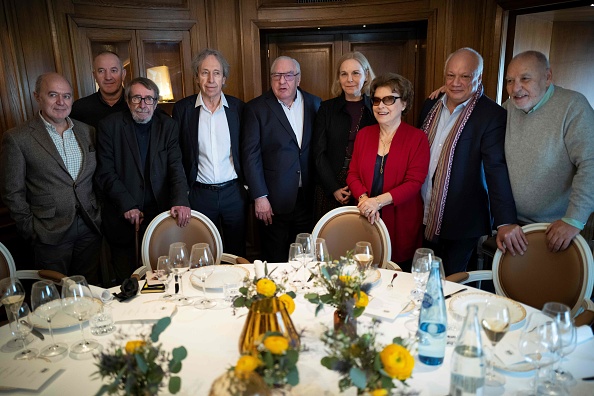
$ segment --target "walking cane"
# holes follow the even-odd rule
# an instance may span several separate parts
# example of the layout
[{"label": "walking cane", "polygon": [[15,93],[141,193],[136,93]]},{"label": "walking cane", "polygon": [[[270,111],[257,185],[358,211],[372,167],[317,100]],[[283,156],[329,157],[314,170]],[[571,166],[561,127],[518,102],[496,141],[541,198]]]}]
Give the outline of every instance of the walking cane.
[{"label": "walking cane", "polygon": [[140,211],[139,220],[137,224],[135,224],[135,260],[136,268],[138,268],[142,266],[140,254],[139,237],[139,232],[140,224],[142,221],[143,217],[143,213],[141,212]]}]

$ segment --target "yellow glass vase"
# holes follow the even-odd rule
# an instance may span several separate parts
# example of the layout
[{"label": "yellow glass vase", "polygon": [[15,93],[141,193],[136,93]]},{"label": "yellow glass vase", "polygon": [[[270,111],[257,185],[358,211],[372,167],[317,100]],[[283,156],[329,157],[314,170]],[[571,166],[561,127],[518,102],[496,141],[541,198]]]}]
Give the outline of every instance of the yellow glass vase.
[{"label": "yellow glass vase", "polygon": [[239,351],[243,354],[256,352],[256,341],[260,340],[265,333],[269,332],[277,332],[283,334],[289,341],[290,347],[297,348],[300,346],[300,339],[289,314],[284,304],[277,297],[273,297],[256,301],[251,305],[239,341]]}]

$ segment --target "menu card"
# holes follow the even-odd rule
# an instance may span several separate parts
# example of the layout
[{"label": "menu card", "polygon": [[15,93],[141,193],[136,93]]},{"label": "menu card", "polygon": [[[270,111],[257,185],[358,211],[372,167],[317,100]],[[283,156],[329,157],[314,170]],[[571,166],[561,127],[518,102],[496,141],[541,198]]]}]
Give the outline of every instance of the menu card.
[{"label": "menu card", "polygon": [[364,312],[366,315],[386,320],[393,320],[402,312],[405,307],[409,304],[410,300],[407,296],[403,296],[396,293],[386,293],[388,294],[383,294],[379,297],[370,298],[370,301]]},{"label": "menu card", "polygon": [[171,302],[149,301],[142,304],[122,304],[112,305],[114,322],[123,322],[147,320],[158,320],[164,317],[168,317],[172,316],[176,309],[176,305]]},{"label": "menu card", "polygon": [[41,360],[26,360],[22,361],[14,360],[7,362],[0,362],[0,389],[5,388],[23,389],[37,391],[48,381],[62,371],[62,367],[55,364],[50,364]]}]

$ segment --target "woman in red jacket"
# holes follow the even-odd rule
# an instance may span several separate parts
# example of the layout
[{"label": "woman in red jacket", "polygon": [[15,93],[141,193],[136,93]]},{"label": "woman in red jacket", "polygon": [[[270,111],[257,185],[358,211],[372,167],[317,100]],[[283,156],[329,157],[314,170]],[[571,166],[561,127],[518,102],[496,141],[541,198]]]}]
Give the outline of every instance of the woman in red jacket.
[{"label": "woman in red jacket", "polygon": [[422,243],[423,202],[420,193],[421,187],[427,175],[430,155],[428,140],[424,132],[403,122],[402,115],[406,113],[413,100],[413,90],[411,82],[398,74],[388,73],[374,79],[371,85],[371,95],[374,114],[378,124],[363,128],[357,135],[347,178],[348,185],[354,197],[358,197],[358,209],[372,223],[381,217],[388,228],[392,244],[392,261],[396,262],[406,271],[410,271],[411,262],[415,251]]}]

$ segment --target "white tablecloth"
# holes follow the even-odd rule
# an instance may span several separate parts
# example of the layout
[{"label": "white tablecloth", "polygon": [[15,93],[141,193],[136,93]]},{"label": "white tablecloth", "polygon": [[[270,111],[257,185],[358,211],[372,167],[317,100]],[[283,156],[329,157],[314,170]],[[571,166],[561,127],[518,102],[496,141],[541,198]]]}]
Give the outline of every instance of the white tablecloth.
[{"label": "white tablecloth", "polygon": [[[199,310],[191,306],[178,307],[172,318],[172,324],[161,336],[160,340],[165,348],[170,349],[182,345],[188,350],[188,356],[183,362],[181,395],[207,395],[213,380],[235,364],[239,356],[238,344],[247,311],[244,307],[233,317],[231,308],[220,310]],[[320,360],[325,351],[319,337],[327,326],[332,326],[332,306],[326,309],[315,318],[313,305],[298,295],[292,318],[297,330],[306,330],[301,343],[309,349],[300,354],[298,365],[300,376],[300,384],[292,390],[294,395],[338,395],[338,375],[320,365]],[[100,380],[91,378],[96,369],[95,359],[76,360],[70,356],[51,364],[61,366],[65,370],[45,385],[38,394],[51,395],[94,395],[101,385]],[[427,366],[416,360],[413,376],[408,382],[412,389],[418,390],[424,395],[446,395],[449,391],[451,346],[447,346],[445,362],[437,367]],[[579,345],[564,363],[564,368],[569,370],[577,379],[594,375],[594,339]],[[394,272],[380,269],[382,278],[370,294],[379,297],[388,293],[408,294],[414,284],[411,274],[399,273],[392,290],[386,288]],[[117,332],[101,337],[93,337],[105,347],[121,340],[121,335],[127,335],[126,340],[137,338],[138,334],[150,332],[152,322],[117,324]],[[527,389],[535,371],[515,373],[505,372],[506,384],[504,388],[486,388],[486,395],[514,394],[518,391]],[[406,337],[410,335],[404,324],[411,319],[410,315],[403,315],[390,322],[385,321],[380,325],[381,341],[388,344],[394,336]],[[81,338],[79,327],[74,327],[55,331],[56,339],[71,344]],[[578,381],[577,385],[571,388],[571,395],[594,395],[594,382]],[[143,305],[159,299],[160,294],[143,294],[123,303],[113,301],[112,305],[123,304]],[[190,284],[187,274],[184,278],[184,293],[190,296],[198,296],[203,293]],[[12,336],[7,325],[0,328],[0,346],[5,344]],[[40,349],[49,344],[49,334],[45,330],[46,342],[36,339],[30,346]],[[443,293],[448,294],[464,286],[448,282]],[[14,353],[0,352],[0,364],[11,360]],[[358,319],[360,334],[364,329],[364,324],[371,320],[366,314]],[[0,390],[0,394],[37,394],[33,393]],[[344,394],[350,395],[356,394],[354,387]],[[85,334],[90,337],[89,327],[85,327]],[[253,265],[244,265],[253,273]],[[526,307],[528,312],[533,308]],[[521,330],[514,330],[511,334]]]}]

